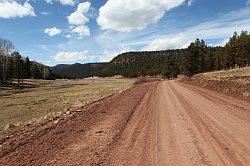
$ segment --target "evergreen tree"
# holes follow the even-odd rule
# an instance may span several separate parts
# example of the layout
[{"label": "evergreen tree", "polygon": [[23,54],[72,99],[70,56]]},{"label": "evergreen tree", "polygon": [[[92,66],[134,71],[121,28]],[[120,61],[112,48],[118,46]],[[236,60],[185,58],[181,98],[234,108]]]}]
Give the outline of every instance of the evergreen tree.
[{"label": "evergreen tree", "polygon": [[27,58],[26,56],[25,63],[25,70],[24,68],[25,72],[25,78],[31,78],[31,63],[28,56]]},{"label": "evergreen tree", "polygon": [[31,67],[31,77],[34,79],[41,79],[43,76],[40,70],[39,69],[38,65],[37,64],[33,64]]},{"label": "evergreen tree", "polygon": [[187,49],[187,53],[188,54],[184,55],[183,69],[184,67],[184,74],[190,77],[191,77],[196,74],[199,73],[200,64],[199,63],[199,51],[198,46],[199,42],[198,38],[195,43],[191,43],[190,45]]},{"label": "evergreen tree", "polygon": [[19,52],[15,52],[12,54],[14,58],[14,66],[13,64],[14,68],[14,77],[18,79],[18,83],[20,84],[20,79],[21,79],[23,75],[22,71],[23,73],[23,61],[21,55],[20,56]]}]

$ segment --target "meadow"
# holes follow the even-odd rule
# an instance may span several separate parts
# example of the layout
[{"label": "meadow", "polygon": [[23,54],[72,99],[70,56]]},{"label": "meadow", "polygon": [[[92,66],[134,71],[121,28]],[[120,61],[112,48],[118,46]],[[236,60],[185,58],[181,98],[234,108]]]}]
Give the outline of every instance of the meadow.
[{"label": "meadow", "polygon": [[125,90],[132,86],[134,81],[130,79],[102,78],[88,78],[90,79],[70,80],[53,80],[49,81],[45,80],[31,80],[33,79],[24,80],[24,83],[22,87],[16,86],[10,86],[0,87],[0,133],[4,133],[8,131],[14,130],[26,125],[36,122],[41,122],[47,119],[52,118],[68,111],[82,106],[88,103]]}]

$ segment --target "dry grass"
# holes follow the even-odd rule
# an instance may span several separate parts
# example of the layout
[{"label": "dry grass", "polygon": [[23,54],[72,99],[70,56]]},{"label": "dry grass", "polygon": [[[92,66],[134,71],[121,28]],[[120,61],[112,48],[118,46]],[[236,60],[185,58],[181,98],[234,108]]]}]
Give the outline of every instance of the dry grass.
[{"label": "dry grass", "polygon": [[159,77],[160,78],[155,77],[151,77],[145,76],[147,77],[140,76],[142,77],[138,77],[135,81],[134,84],[141,84],[146,82],[150,82],[159,81],[163,80],[163,79]]},{"label": "dry grass", "polygon": [[246,68],[235,69],[222,71],[212,72],[205,73],[196,75],[190,79],[184,79],[181,81],[188,83],[196,85],[212,90],[216,91],[241,99],[245,100],[250,101],[250,67],[244,67]]},{"label": "dry grass", "polygon": [[249,81],[250,73],[250,67],[246,67],[244,68],[236,69],[220,71],[214,72],[210,72],[197,75],[209,80],[219,80],[217,81],[230,80],[228,81],[232,80],[235,81],[235,80],[239,82],[240,83],[250,83]]},{"label": "dry grass", "polygon": [[83,105],[87,103],[104,97],[124,90],[128,88],[133,85],[133,80],[127,79],[103,78],[93,78],[95,79],[75,80],[58,80],[54,81],[34,80],[25,80],[24,88],[12,87],[0,87],[0,132],[7,131],[28,124],[35,122],[39,122],[49,118],[54,117],[61,114],[66,111]]}]

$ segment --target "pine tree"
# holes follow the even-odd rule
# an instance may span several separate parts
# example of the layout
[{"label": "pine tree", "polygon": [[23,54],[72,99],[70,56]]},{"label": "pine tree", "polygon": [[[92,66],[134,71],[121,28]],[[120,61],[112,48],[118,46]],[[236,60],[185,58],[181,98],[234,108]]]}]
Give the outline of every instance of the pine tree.
[{"label": "pine tree", "polygon": [[41,71],[40,72],[39,68],[37,64],[33,64],[31,67],[31,77],[34,79],[41,79],[43,77]]},{"label": "pine tree", "polygon": [[20,84],[20,79],[21,79],[23,75],[22,76],[23,68],[23,61],[21,55],[20,56],[19,52],[15,52],[13,53],[14,59],[14,77],[18,79],[18,84]]},{"label": "pine tree", "polygon": [[31,63],[28,56],[27,58],[26,56],[25,63],[25,78],[31,78]]}]

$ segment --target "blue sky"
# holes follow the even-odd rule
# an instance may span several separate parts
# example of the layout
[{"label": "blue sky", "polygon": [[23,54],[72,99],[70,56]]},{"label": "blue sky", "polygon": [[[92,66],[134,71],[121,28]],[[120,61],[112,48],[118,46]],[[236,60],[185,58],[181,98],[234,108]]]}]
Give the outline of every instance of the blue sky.
[{"label": "blue sky", "polygon": [[233,32],[244,30],[250,31],[250,0],[139,0],[91,0],[87,1],[79,0],[31,0],[27,1],[19,0],[0,0],[0,37],[6,39],[11,40],[15,45],[17,50],[24,56],[28,56],[32,59],[43,63],[47,65],[82,63],[108,61],[118,54],[127,51],[156,50],[183,48],[187,47],[189,43],[193,41],[197,38],[203,38],[210,45],[224,45]]}]

